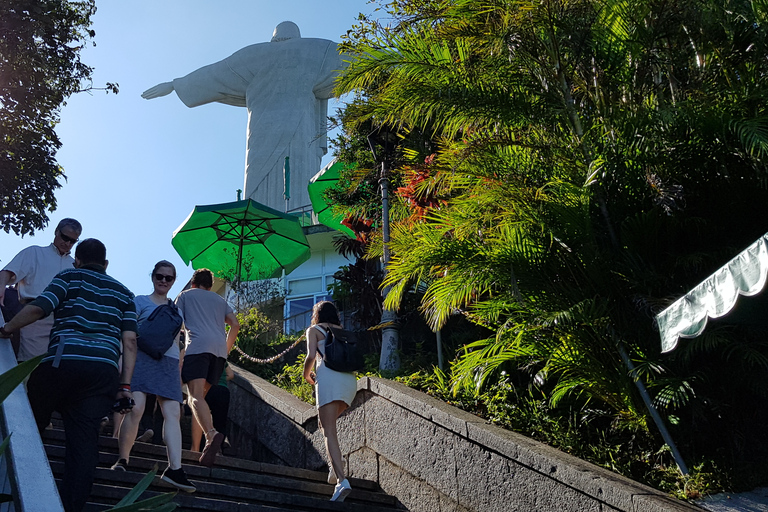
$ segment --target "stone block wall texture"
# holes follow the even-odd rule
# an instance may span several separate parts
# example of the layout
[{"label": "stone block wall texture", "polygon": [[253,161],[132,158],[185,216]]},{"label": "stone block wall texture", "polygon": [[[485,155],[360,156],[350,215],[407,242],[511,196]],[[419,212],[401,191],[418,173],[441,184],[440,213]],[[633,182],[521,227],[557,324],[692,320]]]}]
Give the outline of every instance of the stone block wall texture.
[{"label": "stone block wall texture", "polygon": [[[349,476],[377,481],[384,491],[397,498],[404,509],[428,512],[681,512],[701,509],[513,432],[489,424],[482,419],[393,381],[368,377],[358,380],[358,393],[352,405],[339,420],[338,426],[341,449]],[[233,365],[235,379],[231,382],[230,439],[238,455],[258,461],[316,470],[327,470],[324,442],[314,406]]]}]

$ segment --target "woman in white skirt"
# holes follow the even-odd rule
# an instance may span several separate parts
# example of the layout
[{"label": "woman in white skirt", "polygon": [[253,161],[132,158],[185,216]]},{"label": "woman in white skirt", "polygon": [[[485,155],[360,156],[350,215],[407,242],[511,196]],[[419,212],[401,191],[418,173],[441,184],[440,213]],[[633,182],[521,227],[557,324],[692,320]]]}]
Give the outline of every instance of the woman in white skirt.
[{"label": "woman in white skirt", "polygon": [[320,354],[324,353],[325,337],[329,327],[341,328],[337,310],[331,301],[322,301],[315,304],[310,327],[306,330],[307,354],[304,365],[304,379],[315,388],[319,420],[325,439],[326,448],[331,465],[327,483],[336,484],[331,501],[343,501],[351,491],[351,487],[345,475],[342,457],[337,435],[337,419],[352,402],[358,389],[355,373],[338,372],[326,367]]}]

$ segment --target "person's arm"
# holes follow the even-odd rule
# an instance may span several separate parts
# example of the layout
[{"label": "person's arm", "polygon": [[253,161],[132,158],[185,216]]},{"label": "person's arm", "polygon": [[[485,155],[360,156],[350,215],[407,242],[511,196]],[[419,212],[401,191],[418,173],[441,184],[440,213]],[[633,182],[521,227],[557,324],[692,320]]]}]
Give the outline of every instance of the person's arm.
[{"label": "person's arm", "polygon": [[9,334],[50,314],[60,305],[66,295],[69,285],[68,280],[59,274],[54,279],[45,289],[42,294],[31,303],[27,305],[8,322],[3,328],[3,332],[0,337],[9,337]]},{"label": "person's arm", "polygon": [[[137,345],[136,341],[137,337],[136,332],[132,331],[123,331],[122,336],[123,353],[122,357],[122,368],[120,378],[120,384],[130,384],[134,370],[137,351]],[[132,394],[130,390],[119,389],[116,395],[116,401],[125,397],[132,398]],[[119,411],[123,414],[130,412],[130,408]]]},{"label": "person's arm", "polygon": [[229,381],[234,379],[234,372],[232,369],[228,364],[225,368],[226,380]]},{"label": "person's arm", "polygon": [[179,368],[180,384],[183,388],[184,383],[181,379],[181,373],[183,368],[183,364],[185,352],[185,349],[181,349],[183,350],[180,350],[179,364]]},{"label": "person's arm", "polygon": [[0,337],[5,338],[9,338],[13,332],[42,318],[45,316],[44,310],[38,306],[31,304],[25,305],[25,307],[0,329]]},{"label": "person's arm", "polygon": [[182,330],[184,333],[184,342],[181,341],[181,330],[178,337],[179,349],[180,347],[179,354],[179,371],[181,372],[185,355],[186,347],[186,341],[189,335],[185,328],[185,324],[182,325]]},{"label": "person's arm", "polygon": [[307,354],[305,358],[303,376],[306,382],[311,385],[315,385],[315,375],[313,371],[317,352],[317,343],[316,330],[311,327],[306,330],[305,336],[307,343]]},{"label": "person's arm", "polygon": [[226,315],[225,319],[225,323],[231,327],[227,335],[227,352],[231,351],[234,346],[240,327],[239,321],[238,321],[235,313],[231,312]]},{"label": "person's arm", "polygon": [[0,273],[0,305],[4,305],[4,297],[6,286],[11,283],[15,282],[16,278],[15,274],[8,270],[2,270]]}]

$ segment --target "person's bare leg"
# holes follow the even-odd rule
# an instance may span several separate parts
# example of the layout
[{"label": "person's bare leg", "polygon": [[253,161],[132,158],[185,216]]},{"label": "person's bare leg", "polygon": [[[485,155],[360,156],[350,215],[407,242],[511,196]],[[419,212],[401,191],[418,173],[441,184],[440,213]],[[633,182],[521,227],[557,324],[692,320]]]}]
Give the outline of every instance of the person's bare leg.
[{"label": "person's bare leg", "polygon": [[112,433],[112,437],[119,440],[119,432],[124,419],[125,415],[118,412],[113,412],[112,415],[113,428]]},{"label": "person's bare leg", "polygon": [[197,421],[191,421],[191,443],[190,450],[196,452],[200,452],[200,445],[203,434],[202,428]]},{"label": "person's bare leg", "polygon": [[346,403],[339,401],[335,401],[319,407],[318,415],[325,439],[326,449],[334,471],[339,482],[345,479],[345,474],[342,457],[338,440],[336,423],[339,416],[346,408]]},{"label": "person's bare leg", "polygon": [[136,439],[140,421],[143,414],[146,400],[146,396],[143,392],[134,391],[133,396],[135,404],[130,413],[125,414],[122,424],[120,428],[118,445],[119,447],[119,459],[125,459],[127,463],[130,459],[130,453]]},{"label": "person's bare leg", "polygon": [[195,379],[187,382],[189,394],[188,401],[194,417],[205,435],[207,443],[215,432],[213,428],[212,418],[208,404],[205,400],[205,396],[210,388],[210,384],[204,379]]},{"label": "person's bare leg", "polygon": [[182,437],[180,423],[181,412],[179,403],[173,400],[166,399],[159,396],[157,398],[164,418],[163,427],[163,439],[166,445],[169,465],[172,470],[181,468],[182,448]]}]

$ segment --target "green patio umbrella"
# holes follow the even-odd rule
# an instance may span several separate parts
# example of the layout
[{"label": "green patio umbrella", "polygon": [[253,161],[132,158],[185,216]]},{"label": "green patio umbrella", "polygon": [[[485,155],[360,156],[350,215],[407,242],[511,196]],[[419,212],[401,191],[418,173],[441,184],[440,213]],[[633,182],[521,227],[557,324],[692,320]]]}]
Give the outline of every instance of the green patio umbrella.
[{"label": "green patio umbrella", "polygon": [[186,264],[192,263],[193,269],[208,268],[218,274],[232,271],[243,281],[280,277],[283,271],[287,274],[310,258],[310,248],[297,218],[270,208],[250,199],[221,204],[197,206],[172,236],[172,244]]},{"label": "green patio umbrella", "polygon": [[347,165],[334,159],[314,176],[310,180],[308,186],[308,192],[313,209],[318,216],[320,223],[333,229],[337,230],[354,237],[354,232],[348,227],[342,224],[343,219],[343,215],[338,214],[334,214],[332,207],[328,204],[324,197],[324,191],[338,182],[340,170],[347,168]]}]

